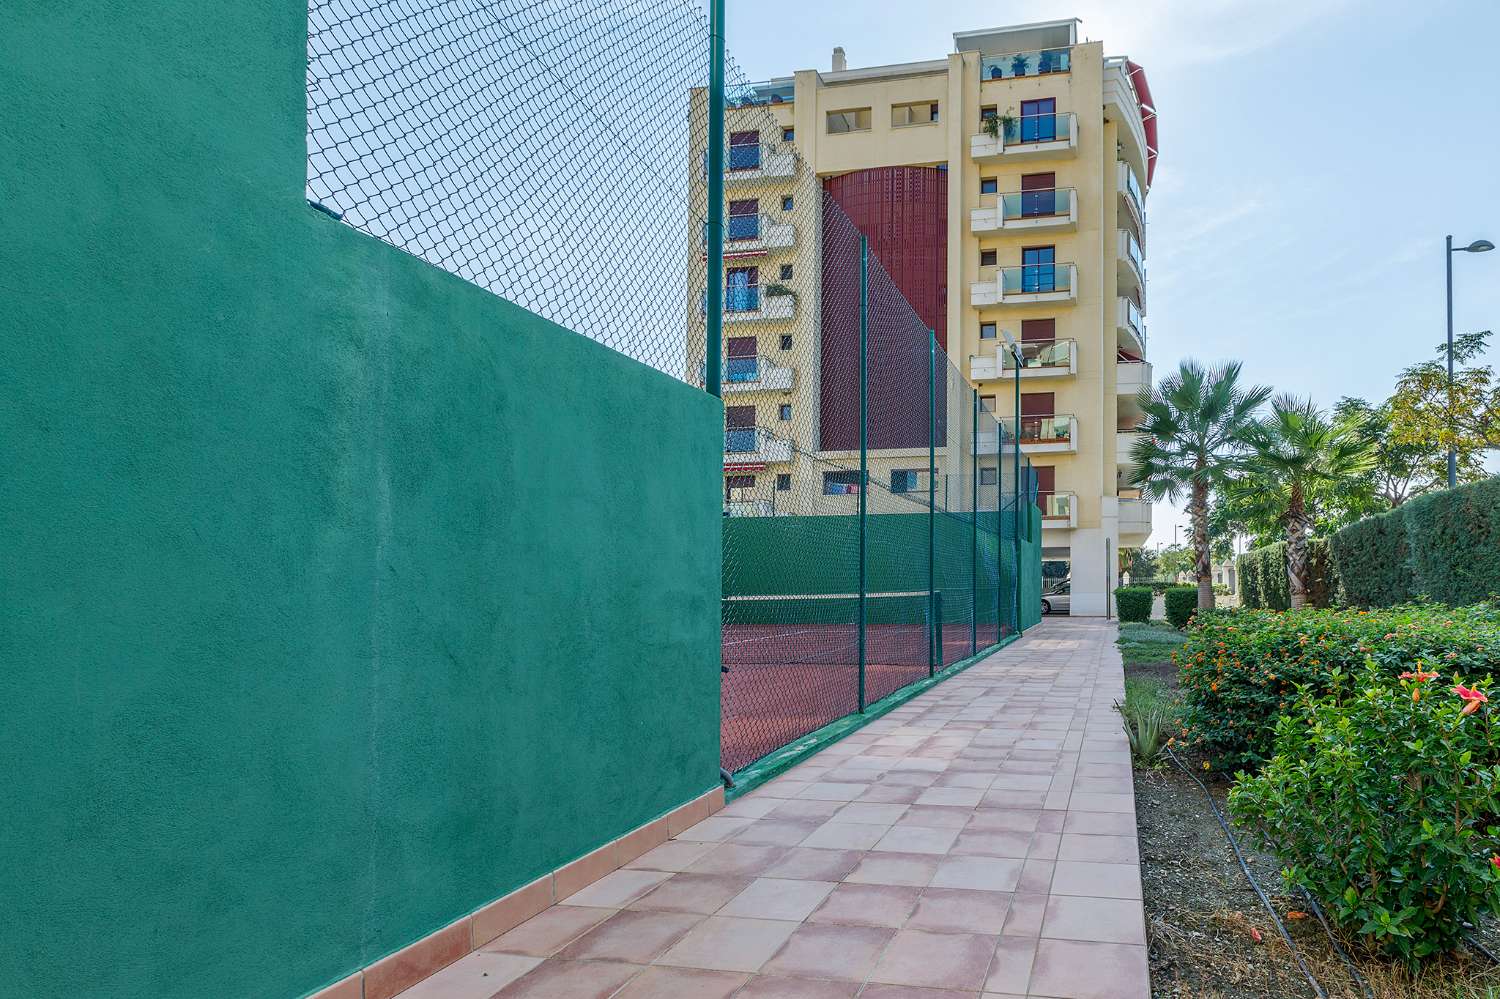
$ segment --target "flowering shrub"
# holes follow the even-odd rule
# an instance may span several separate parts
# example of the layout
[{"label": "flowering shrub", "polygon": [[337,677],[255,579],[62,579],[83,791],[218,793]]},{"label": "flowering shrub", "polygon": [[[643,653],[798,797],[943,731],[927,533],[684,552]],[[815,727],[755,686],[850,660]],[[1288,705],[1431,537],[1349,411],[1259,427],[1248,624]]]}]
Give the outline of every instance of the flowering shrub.
[{"label": "flowering shrub", "polygon": [[1286,613],[1260,610],[1198,615],[1188,633],[1188,640],[1176,653],[1186,711],[1185,736],[1220,768],[1258,765],[1270,755],[1275,720],[1288,709],[1298,685],[1306,685],[1313,695],[1325,693],[1334,670],[1350,673],[1360,670],[1368,658],[1393,681],[1403,670],[1426,669],[1471,676],[1500,671],[1500,608],[1484,604],[1462,609],[1430,605],[1412,605],[1375,611],[1313,610]]},{"label": "flowering shrub", "polygon": [[1477,923],[1479,915],[1500,909],[1500,830],[1493,824],[1500,807],[1500,766],[1496,766],[1496,726],[1484,692],[1491,684],[1488,678],[1469,688],[1420,669],[1394,679],[1384,667],[1373,662],[1359,675],[1359,688],[1345,690],[1350,677],[1338,672],[1328,677],[1329,693],[1300,699],[1296,714],[1281,718],[1276,727],[1275,755],[1258,776],[1239,774],[1229,799],[1230,812],[1284,862],[1286,882],[1306,888],[1339,924],[1410,963],[1454,948],[1461,940],[1464,922]]}]

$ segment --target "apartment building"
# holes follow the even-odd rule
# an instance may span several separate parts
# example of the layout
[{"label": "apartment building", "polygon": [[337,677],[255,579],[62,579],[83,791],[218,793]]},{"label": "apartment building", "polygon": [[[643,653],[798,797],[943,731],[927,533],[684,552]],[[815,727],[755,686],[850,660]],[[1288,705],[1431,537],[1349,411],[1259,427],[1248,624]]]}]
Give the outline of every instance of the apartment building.
[{"label": "apartment building", "polygon": [[[1106,56],[1100,41],[1078,41],[1076,19],[956,33],[953,53],[929,61],[850,69],[837,49],[829,71],[801,70],[737,94],[728,115],[725,367],[727,513],[842,513],[840,472],[819,463],[846,457],[858,444],[850,429],[849,336],[840,329],[847,281],[833,279],[827,219],[804,209],[828,199],[862,232],[894,284],[1007,431],[1017,433],[1038,477],[1045,559],[1070,563],[1073,614],[1105,615],[1118,572],[1118,551],[1143,544],[1151,529],[1151,506],[1127,485],[1139,390],[1152,382],[1146,342],[1145,201],[1156,161],[1155,116],[1144,72],[1126,57]],[[895,433],[870,443],[872,477],[884,485],[886,507],[903,492],[926,494],[927,448]],[[965,393],[949,387],[942,402],[945,427],[957,427]],[[1021,344],[1019,420],[1015,419],[1015,363],[1004,346],[1003,329]],[[998,470],[978,469],[977,483],[994,483]],[[906,379],[920,394],[925,381]]]}]

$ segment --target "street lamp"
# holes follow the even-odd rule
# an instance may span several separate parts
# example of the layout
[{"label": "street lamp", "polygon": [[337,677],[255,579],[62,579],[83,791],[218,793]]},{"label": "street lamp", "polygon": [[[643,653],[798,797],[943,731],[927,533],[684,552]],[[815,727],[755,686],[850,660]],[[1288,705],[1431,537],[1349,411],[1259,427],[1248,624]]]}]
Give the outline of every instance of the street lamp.
[{"label": "street lamp", "polygon": [[[1016,624],[1019,629],[1022,613],[1019,578],[1021,564],[1020,515],[1021,510],[1020,449],[1021,418],[1020,411],[1020,377],[1024,362],[1023,354],[1014,336],[1008,329],[1000,328],[999,332],[1002,336],[1015,364],[1014,391],[1014,465],[1013,480],[1016,494],[1013,512],[1013,521],[1015,544],[1015,561],[1018,584],[1014,587]],[[1002,479],[998,467],[1003,458],[997,455],[997,481]],[[1003,433],[996,440],[1003,439]]]},{"label": "street lamp", "polygon": [[[1457,252],[1479,253],[1493,250],[1496,245],[1485,239],[1479,239],[1463,247],[1454,247],[1452,235],[1447,235],[1446,240],[1446,251],[1445,255],[1446,271],[1447,329],[1447,373],[1448,401],[1451,420],[1453,374],[1454,370],[1453,342],[1453,254]],[[1448,488],[1456,488],[1456,450],[1451,444],[1448,453]]]}]

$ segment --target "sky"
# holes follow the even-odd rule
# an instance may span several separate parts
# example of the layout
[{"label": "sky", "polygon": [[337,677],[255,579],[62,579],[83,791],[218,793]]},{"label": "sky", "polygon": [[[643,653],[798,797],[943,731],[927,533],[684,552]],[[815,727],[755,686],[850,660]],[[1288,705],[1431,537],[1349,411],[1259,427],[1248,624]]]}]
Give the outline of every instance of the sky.
[{"label": "sky", "polygon": [[[1383,400],[1401,368],[1430,356],[1445,337],[1444,235],[1463,245],[1483,236],[1500,245],[1500,17],[1498,0],[1379,0],[1114,0],[975,2],[728,0],[727,43],[731,56],[752,80],[828,67],[833,46],[844,46],[851,68],[936,58],[952,51],[952,32],[1067,17],[1081,17],[1080,38],[1103,40],[1107,55],[1127,54],[1146,69],[1159,117],[1160,157],[1147,204],[1148,353],[1158,377],[1186,356],[1210,363],[1239,358],[1247,381],[1332,404],[1345,394]],[[1455,332],[1500,328],[1500,256],[1500,252],[1455,255]],[[1151,545],[1188,536],[1182,510],[1157,506]],[[1500,367],[1500,348],[1493,345],[1487,361]]]}]

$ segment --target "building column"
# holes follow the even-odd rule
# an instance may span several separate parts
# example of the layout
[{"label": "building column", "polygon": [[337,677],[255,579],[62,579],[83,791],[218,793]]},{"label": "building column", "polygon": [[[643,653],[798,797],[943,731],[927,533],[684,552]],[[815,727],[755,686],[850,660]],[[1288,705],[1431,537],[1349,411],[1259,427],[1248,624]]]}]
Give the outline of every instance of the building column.
[{"label": "building column", "polygon": [[1119,542],[1117,497],[1105,496],[1101,498],[1100,528],[1079,528],[1071,532],[1070,571],[1071,615],[1101,617],[1114,613],[1113,591],[1118,585],[1118,560]]}]

